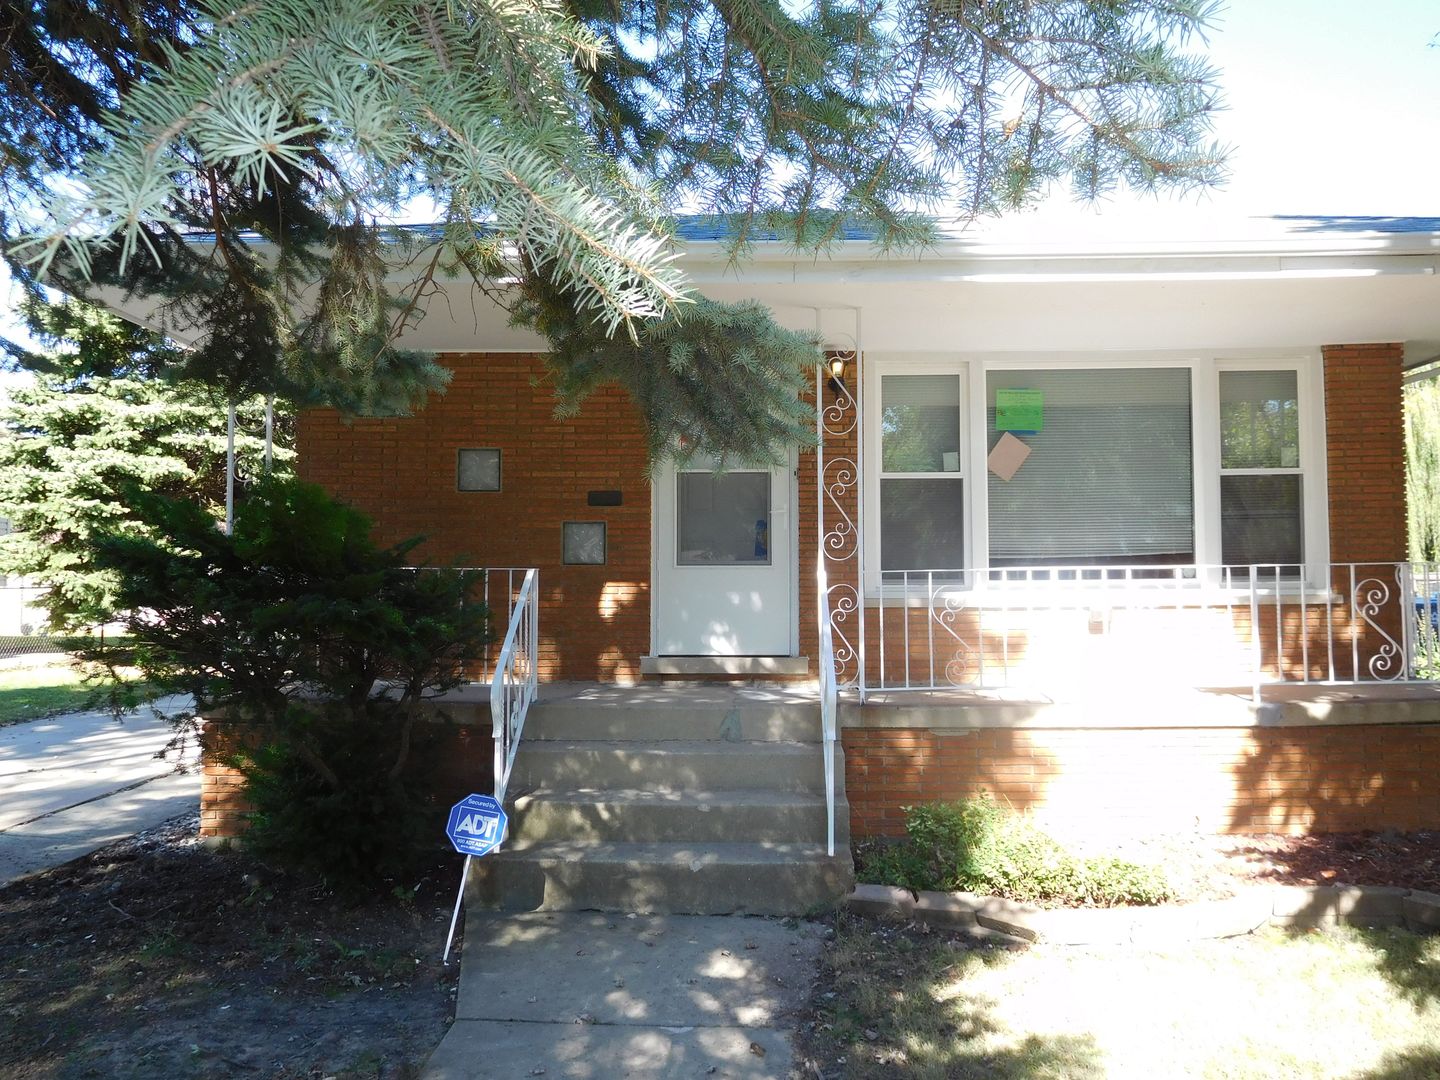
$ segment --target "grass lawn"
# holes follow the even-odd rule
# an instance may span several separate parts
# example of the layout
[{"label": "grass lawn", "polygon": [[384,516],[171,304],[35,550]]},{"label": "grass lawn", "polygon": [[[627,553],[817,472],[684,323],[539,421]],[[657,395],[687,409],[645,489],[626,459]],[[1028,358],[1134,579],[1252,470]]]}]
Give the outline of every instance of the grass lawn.
[{"label": "grass lawn", "polygon": [[52,716],[93,707],[104,689],[99,684],[82,682],[79,674],[67,665],[51,665],[39,667],[0,670],[0,726]]},{"label": "grass lawn", "polygon": [[1440,937],[1421,937],[1402,931],[1266,932],[1248,937],[1186,944],[1166,949],[1041,947],[1015,952],[967,945],[961,939],[842,916],[829,949],[807,1051],[826,1077],[984,1078],[988,1080],[1125,1080],[1145,1078],[1418,1080],[1440,1076]]}]

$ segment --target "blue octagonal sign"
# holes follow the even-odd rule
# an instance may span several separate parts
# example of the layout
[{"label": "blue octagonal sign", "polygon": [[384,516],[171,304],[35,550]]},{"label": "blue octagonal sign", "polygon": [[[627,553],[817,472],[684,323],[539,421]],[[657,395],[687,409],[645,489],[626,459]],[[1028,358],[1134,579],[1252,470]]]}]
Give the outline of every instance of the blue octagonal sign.
[{"label": "blue octagonal sign", "polygon": [[450,813],[446,829],[447,836],[457,851],[468,856],[483,856],[498,848],[505,836],[507,817],[499,802],[490,795],[471,794],[453,807]]}]

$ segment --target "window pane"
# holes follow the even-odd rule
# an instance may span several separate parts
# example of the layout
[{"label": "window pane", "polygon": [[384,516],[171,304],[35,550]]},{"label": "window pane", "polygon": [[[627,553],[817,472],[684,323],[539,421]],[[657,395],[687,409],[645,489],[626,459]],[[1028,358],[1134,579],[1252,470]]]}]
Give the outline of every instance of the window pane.
[{"label": "window pane", "polygon": [[1188,563],[1194,560],[1194,520],[1190,372],[1182,368],[1162,369],[992,371],[987,378],[989,447],[993,448],[1002,433],[995,431],[994,395],[999,388],[1034,389],[1043,394],[1043,430],[1019,437],[1032,451],[1009,482],[988,473],[990,552],[992,565],[1063,563]]},{"label": "window pane", "polygon": [[880,485],[882,570],[965,569],[963,534],[963,481],[956,479],[881,479]]},{"label": "window pane", "polygon": [[708,472],[683,472],[678,474],[677,562],[681,565],[723,563],[770,564],[769,511],[771,476],[769,472],[736,472],[717,476]]},{"label": "window pane", "polygon": [[1220,377],[1222,468],[1297,468],[1299,464],[1298,405],[1297,373],[1292,371],[1221,372]]},{"label": "window pane", "polygon": [[1297,564],[1303,561],[1301,501],[1301,476],[1292,474],[1280,475],[1230,475],[1221,477],[1222,543],[1222,560],[1227,564],[1273,563]]},{"label": "window pane", "polygon": [[959,377],[955,375],[885,375],[881,381],[882,413],[881,420],[882,472],[956,472],[960,470],[960,442]]}]

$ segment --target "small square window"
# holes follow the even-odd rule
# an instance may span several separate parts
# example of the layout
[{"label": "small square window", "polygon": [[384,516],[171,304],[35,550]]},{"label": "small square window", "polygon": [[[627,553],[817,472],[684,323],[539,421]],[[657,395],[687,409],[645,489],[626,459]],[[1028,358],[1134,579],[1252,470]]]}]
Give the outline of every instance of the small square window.
[{"label": "small square window", "polygon": [[564,522],[562,528],[562,562],[569,565],[602,565],[606,563],[606,523],[602,522]]},{"label": "small square window", "polygon": [[501,491],[501,450],[496,448],[458,449],[457,468],[457,488],[461,491]]}]

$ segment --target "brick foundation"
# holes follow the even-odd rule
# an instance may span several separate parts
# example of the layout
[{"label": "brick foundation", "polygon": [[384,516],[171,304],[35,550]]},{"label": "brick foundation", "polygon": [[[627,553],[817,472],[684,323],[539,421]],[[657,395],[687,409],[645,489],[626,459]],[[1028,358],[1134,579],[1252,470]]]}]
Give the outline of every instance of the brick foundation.
[{"label": "brick foundation", "polygon": [[933,800],[954,800],[986,791],[1058,828],[1102,831],[1308,832],[1433,828],[1440,824],[1440,773],[1432,765],[1440,751],[1440,725],[1356,725],[1336,727],[1024,730],[995,728],[943,731],[924,729],[846,729],[843,734],[852,830],[856,836],[902,835],[904,805]]},{"label": "brick foundation", "polygon": [[[488,711],[482,723],[467,722],[466,714],[474,709],[454,708],[450,719],[438,719],[421,725],[424,729],[418,737],[436,740],[431,748],[436,766],[429,800],[436,805],[450,806],[472,792],[489,793],[493,788],[493,746]],[[245,745],[256,745],[260,736],[252,730],[238,731],[222,722],[207,722],[202,733],[202,775],[200,837],[213,839],[237,837],[244,832],[250,807],[243,797],[244,778],[241,772],[223,762]]]}]

